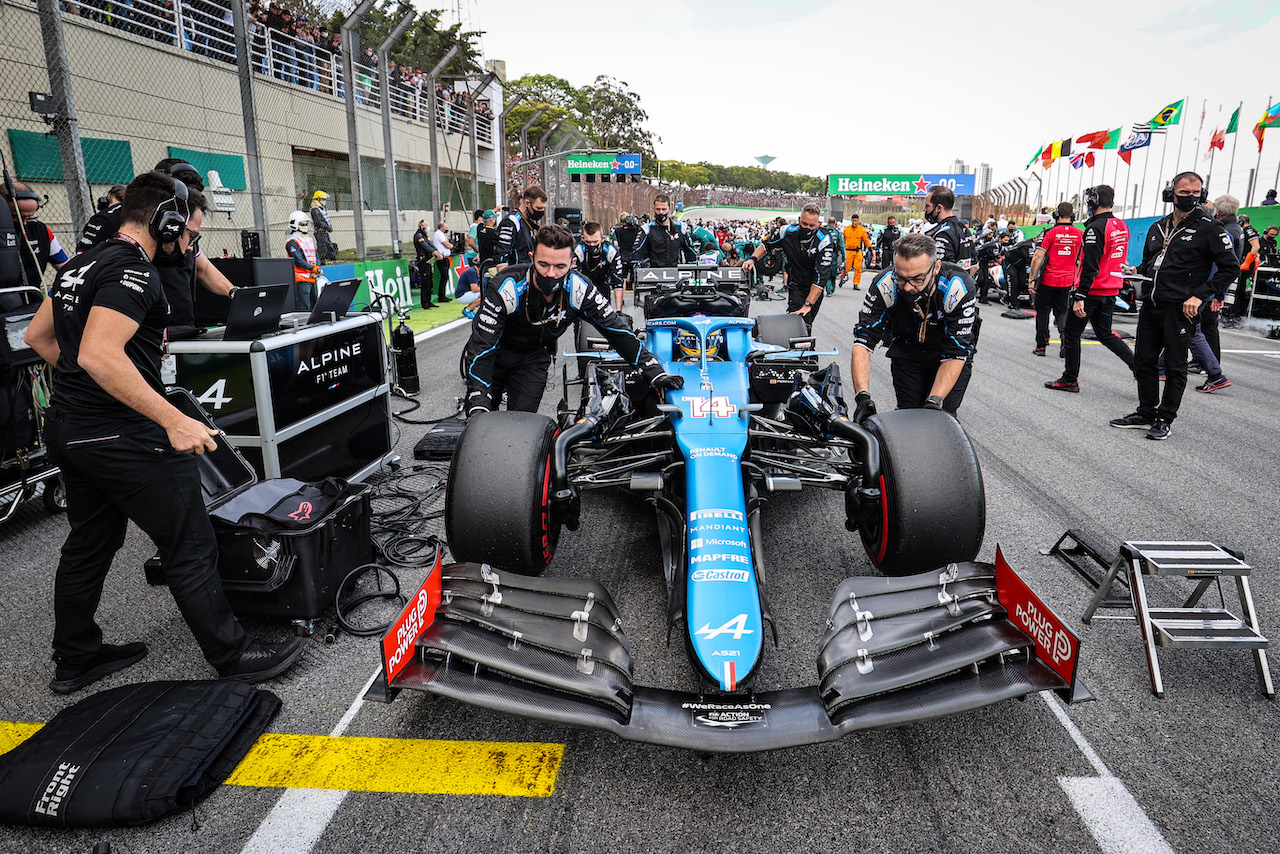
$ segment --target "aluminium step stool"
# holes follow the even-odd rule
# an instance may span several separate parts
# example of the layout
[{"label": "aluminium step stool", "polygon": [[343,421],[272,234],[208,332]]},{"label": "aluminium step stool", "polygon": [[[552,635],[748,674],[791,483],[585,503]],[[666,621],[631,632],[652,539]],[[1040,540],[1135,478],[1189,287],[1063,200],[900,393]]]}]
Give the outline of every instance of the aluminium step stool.
[{"label": "aluminium step stool", "polygon": [[[1260,632],[1248,579],[1251,569],[1242,559],[1213,543],[1202,541],[1129,541],[1124,543],[1085,612],[1082,621],[1089,624],[1119,575],[1125,572],[1135,615],[1099,615],[1099,619],[1136,620],[1141,631],[1154,695],[1164,697],[1164,691],[1156,647],[1183,648],[1228,647],[1253,650],[1258,677],[1268,698],[1275,695],[1266,652],[1269,642]],[[1183,577],[1199,583],[1181,608],[1150,608],[1143,576]],[[1244,619],[1237,617],[1226,609],[1197,607],[1202,597],[1211,585],[1217,583],[1221,598],[1221,576],[1234,576]]]}]

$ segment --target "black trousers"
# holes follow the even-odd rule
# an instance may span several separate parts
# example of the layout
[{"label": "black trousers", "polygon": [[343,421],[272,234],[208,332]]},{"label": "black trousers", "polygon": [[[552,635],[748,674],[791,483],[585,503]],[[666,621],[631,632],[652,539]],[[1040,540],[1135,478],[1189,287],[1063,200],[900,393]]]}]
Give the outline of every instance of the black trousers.
[{"label": "black trousers", "polygon": [[1061,339],[1066,324],[1069,305],[1068,300],[1070,288],[1049,287],[1042,285],[1035,291],[1036,327],[1036,347],[1046,347],[1050,339],[1049,326],[1049,316],[1051,309],[1054,315],[1054,323]]},{"label": "black trousers", "polygon": [[503,394],[507,396],[507,410],[537,412],[547,384],[551,357],[547,351],[515,352],[499,348],[496,355],[491,383],[492,405],[495,410],[499,407]]},{"label": "black trousers", "polygon": [[[810,285],[798,286],[789,285],[787,291],[788,295],[787,312],[795,312],[801,309],[808,298],[810,290]],[[814,305],[810,307],[808,313],[803,316],[807,329],[811,334],[813,325],[826,293],[821,293]]]},{"label": "black trousers", "polygon": [[1098,341],[1125,362],[1126,366],[1133,368],[1134,354],[1125,341],[1112,331],[1112,322],[1115,300],[1112,296],[1090,296],[1085,298],[1085,317],[1081,318],[1069,312],[1062,338],[1066,352],[1063,379],[1077,382],[1081,360],[1081,335],[1087,323],[1091,323]]},{"label": "black trousers", "polygon": [[[891,356],[891,373],[896,396],[898,409],[922,408],[931,391],[937,372],[942,360],[940,354],[911,354]],[[972,361],[967,361],[951,391],[944,400],[943,409],[954,416],[962,402],[971,377]]]},{"label": "black trousers", "polygon": [[1019,296],[1025,291],[1029,269],[1026,265],[1019,263],[1005,263],[1003,267],[1008,304],[1012,306],[1016,306]]},{"label": "black trousers", "polygon": [[[1187,383],[1188,346],[1196,328],[1196,319],[1189,320],[1183,314],[1181,304],[1158,306],[1150,299],[1146,299],[1139,311],[1133,370],[1137,381],[1139,402],[1137,412],[1145,417],[1171,423],[1176,418]],[[1164,371],[1166,378],[1162,393],[1159,376],[1159,362],[1162,351],[1164,355]]]},{"label": "black trousers", "polygon": [[450,258],[446,257],[435,262],[436,278],[436,298],[437,302],[444,302],[451,299],[452,295],[446,293],[449,285]]},{"label": "black trousers", "polygon": [[227,602],[217,569],[217,543],[203,500],[194,456],[173,450],[163,429],[146,419],[86,417],[65,413],[55,406],[47,413],[45,435],[51,460],[60,467],[66,492],[68,532],[54,580],[54,660],[73,666],[91,661],[101,648],[102,633],[94,618],[114,556],[124,542],[127,524],[131,519],[158,547],[169,589],[208,662],[219,670],[237,662],[251,641]]}]

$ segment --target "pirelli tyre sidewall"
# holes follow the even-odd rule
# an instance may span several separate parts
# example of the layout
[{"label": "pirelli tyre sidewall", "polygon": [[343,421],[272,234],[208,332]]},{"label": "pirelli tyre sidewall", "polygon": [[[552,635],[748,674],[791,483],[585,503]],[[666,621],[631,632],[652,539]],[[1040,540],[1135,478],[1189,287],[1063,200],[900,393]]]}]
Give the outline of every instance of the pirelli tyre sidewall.
[{"label": "pirelli tyre sidewall", "polygon": [[785,313],[777,314],[758,315],[756,319],[755,336],[760,342],[789,348],[791,338],[803,338],[809,335],[803,318],[794,314]]},{"label": "pirelli tyre sidewall", "polygon": [[550,462],[555,426],[549,418],[535,413],[499,411],[472,416],[463,432],[451,463],[446,494],[445,522],[448,545],[455,561],[481,563],[530,576],[540,574],[552,560],[560,527],[552,522],[549,510]]},{"label": "pirelli tyre sidewall", "polygon": [[868,418],[864,425],[880,443],[881,474],[879,481],[881,508],[872,521],[863,521],[859,527],[864,546],[873,563],[886,575],[899,576],[925,572],[952,562],[975,560],[985,534],[985,489],[976,453],[958,421],[944,412],[921,409],[891,411]]}]

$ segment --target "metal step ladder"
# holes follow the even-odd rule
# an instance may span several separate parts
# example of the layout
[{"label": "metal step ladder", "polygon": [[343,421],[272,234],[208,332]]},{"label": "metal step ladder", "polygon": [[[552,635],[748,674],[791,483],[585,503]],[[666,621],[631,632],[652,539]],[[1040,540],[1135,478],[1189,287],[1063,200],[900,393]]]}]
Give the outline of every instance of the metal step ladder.
[{"label": "metal step ladder", "polygon": [[[1089,625],[1099,607],[1116,607],[1112,601],[1106,601],[1113,585],[1123,573],[1131,598],[1133,615],[1097,615],[1098,619],[1135,620],[1142,634],[1153,692],[1158,697],[1165,696],[1156,647],[1177,648],[1229,647],[1252,650],[1259,678],[1266,696],[1274,697],[1275,693],[1266,653],[1269,642],[1260,632],[1248,578],[1252,570],[1240,557],[1211,542],[1199,541],[1130,541],[1123,544],[1083,615],[1083,622]],[[1180,608],[1150,608],[1143,576],[1181,577],[1197,582],[1195,589]],[[1222,600],[1221,576],[1234,577],[1244,618],[1237,617],[1225,608],[1196,607],[1210,587],[1216,585]]]}]

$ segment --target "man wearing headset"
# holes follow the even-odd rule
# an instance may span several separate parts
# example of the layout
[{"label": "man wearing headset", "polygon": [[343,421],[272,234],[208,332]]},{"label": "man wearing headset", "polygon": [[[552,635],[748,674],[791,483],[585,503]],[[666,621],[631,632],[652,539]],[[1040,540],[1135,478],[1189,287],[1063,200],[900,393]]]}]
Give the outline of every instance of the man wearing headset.
[{"label": "man wearing headset", "polygon": [[62,469],[70,530],[55,574],[53,655],[56,665],[51,690],[70,694],[145,657],[144,643],[108,644],[94,618],[108,571],[131,520],[159,546],[169,589],[205,656],[221,677],[255,682],[280,674],[295,662],[302,649],[297,638],[278,644],[257,642],[240,626],[225,597],[217,568],[218,545],[205,509],[195,455],[214,449],[216,432],[179,411],[164,398],[160,367],[169,309],[154,258],[159,244],[174,243],[185,252],[202,222],[189,208],[186,185],[161,171],[140,174],[127,188],[118,235],[67,262],[30,325],[24,340],[45,360],[55,366],[52,402],[46,414],[45,435],[51,459]]},{"label": "man wearing headset", "polygon": [[[25,183],[15,181],[13,201],[19,213],[26,239],[18,245],[23,262],[28,284],[39,288],[44,272],[50,264],[57,270],[65,264],[69,257],[52,231],[47,225],[35,217],[41,205],[41,198]],[[0,184],[0,194],[8,198],[7,190]]]},{"label": "man wearing headset", "polygon": [[[1151,279],[1139,313],[1133,369],[1137,382],[1139,403],[1136,412],[1110,421],[1112,427],[1145,430],[1147,439],[1167,440],[1186,386],[1188,345],[1196,330],[1201,305],[1215,294],[1224,292],[1238,273],[1238,263],[1230,236],[1220,222],[1209,216],[1201,206],[1209,198],[1201,177],[1192,171],[1178,174],[1163,190],[1163,201],[1174,204],[1174,211],[1151,226],[1146,236],[1142,262],[1135,270]],[[1163,350],[1166,382],[1161,393],[1158,362]],[[1210,279],[1210,272],[1216,263],[1217,269]]]},{"label": "man wearing headset", "polygon": [[[230,297],[235,288],[222,272],[218,270],[199,248],[199,239],[197,235],[179,254],[172,245],[162,246],[153,260],[160,271],[161,277],[170,306],[168,329],[169,338],[188,337],[194,333],[194,290],[197,282],[213,294]],[[196,167],[178,158],[167,158],[158,162],[155,169],[183,182],[188,190],[202,193],[205,187]],[[120,217],[115,217],[91,234],[87,226],[77,247],[77,252],[84,252],[90,248],[115,236]]]}]

